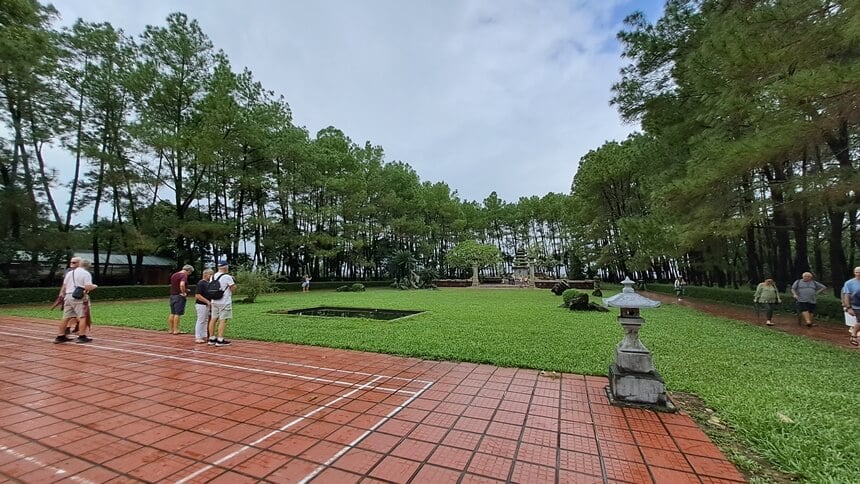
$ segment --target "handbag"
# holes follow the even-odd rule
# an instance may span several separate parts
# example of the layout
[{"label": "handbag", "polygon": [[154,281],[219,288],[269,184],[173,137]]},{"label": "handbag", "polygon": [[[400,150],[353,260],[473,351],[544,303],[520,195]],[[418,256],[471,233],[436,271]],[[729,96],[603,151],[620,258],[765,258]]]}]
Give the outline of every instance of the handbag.
[{"label": "handbag", "polygon": [[[71,294],[73,299],[83,299],[85,292],[85,291],[84,287],[76,286]],[[74,270],[72,274],[73,276],[73,282],[76,284],[74,277]],[[77,270],[76,268],[75,271]]]}]

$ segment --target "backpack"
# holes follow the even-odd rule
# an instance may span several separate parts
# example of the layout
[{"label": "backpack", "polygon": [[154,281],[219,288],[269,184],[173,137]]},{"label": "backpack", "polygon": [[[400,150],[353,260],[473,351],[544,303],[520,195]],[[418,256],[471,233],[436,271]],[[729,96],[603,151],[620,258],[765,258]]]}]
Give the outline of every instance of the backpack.
[{"label": "backpack", "polygon": [[204,292],[204,297],[209,300],[218,300],[224,297],[225,290],[220,289],[220,283],[218,283],[219,279],[223,274],[220,274],[210,282],[207,288]]},{"label": "backpack", "polygon": [[852,307],[856,307],[854,308],[860,307],[860,291],[858,291],[853,293],[851,299],[851,303]]}]

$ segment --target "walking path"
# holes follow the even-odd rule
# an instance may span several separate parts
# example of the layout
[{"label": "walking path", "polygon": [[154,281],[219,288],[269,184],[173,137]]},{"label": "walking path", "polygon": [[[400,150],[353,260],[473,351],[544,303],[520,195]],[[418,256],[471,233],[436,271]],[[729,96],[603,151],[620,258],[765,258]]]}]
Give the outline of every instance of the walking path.
[{"label": "walking path", "polygon": [[765,317],[761,314],[757,314],[751,303],[749,308],[694,299],[685,298],[679,302],[676,297],[660,293],[641,291],[640,293],[646,297],[660,301],[665,304],[677,304],[709,314],[747,322],[754,325],[768,328],[817,340],[848,348],[856,349],[859,347],[850,345],[847,328],[842,321],[815,321],[815,326],[808,328],[803,324],[799,324],[797,316],[791,313],[779,312],[775,313],[773,318],[774,326],[770,327],[765,326]]},{"label": "walking path", "polygon": [[217,348],[193,343],[193,336],[123,328],[95,327],[92,344],[51,344],[56,322],[3,316],[0,320],[0,389],[0,482],[49,482],[63,480],[80,483],[121,482],[303,482],[326,483],[376,482],[481,483],[506,482],[563,483],[744,483],[744,478],[688,416],[610,406],[604,391],[606,378],[463,363],[430,361],[361,352],[255,341],[234,341],[233,347]]}]

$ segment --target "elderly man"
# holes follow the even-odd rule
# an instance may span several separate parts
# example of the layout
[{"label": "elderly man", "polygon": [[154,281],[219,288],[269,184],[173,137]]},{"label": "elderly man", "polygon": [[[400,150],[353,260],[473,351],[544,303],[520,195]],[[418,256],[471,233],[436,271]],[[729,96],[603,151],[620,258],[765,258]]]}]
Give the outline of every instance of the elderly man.
[{"label": "elderly man", "polygon": [[182,334],[180,327],[180,320],[182,315],[184,315],[186,306],[186,298],[188,294],[187,287],[188,276],[194,272],[194,268],[190,265],[184,265],[181,270],[173,274],[170,279],[170,314],[168,318],[168,331],[172,334]]},{"label": "elderly man", "polygon": [[229,265],[227,259],[222,259],[218,262],[217,272],[210,282],[210,287],[216,284],[223,293],[222,297],[211,299],[211,313],[208,328],[209,338],[207,344],[218,347],[228,346],[232,343],[224,338],[225,329],[228,322],[232,317],[232,295],[236,293],[237,289],[235,281],[229,273]]},{"label": "elderly man", "polygon": [[804,272],[801,279],[794,282],[791,287],[791,292],[796,301],[797,310],[802,314],[807,327],[814,327],[813,318],[816,309],[817,295],[826,290],[826,286],[818,282],[813,280],[813,274],[810,272]]},{"label": "elderly man", "polygon": [[[89,260],[79,258],[77,266],[67,272],[62,285],[63,295],[63,314],[54,343],[64,343],[73,340],[65,335],[71,319],[76,318],[79,323],[85,323],[89,292],[99,287],[92,283],[92,277],[88,270],[91,265]],[[88,343],[93,340],[86,335],[89,328],[87,324],[80,324],[76,343]]]},{"label": "elderly man", "polygon": [[857,321],[857,315],[860,310],[860,266],[854,268],[854,278],[847,280],[843,286],[841,293],[841,298],[845,315],[845,323],[849,326],[850,338],[850,344],[856,346],[860,346],[860,341],[858,341],[858,330],[860,330],[860,325]]}]

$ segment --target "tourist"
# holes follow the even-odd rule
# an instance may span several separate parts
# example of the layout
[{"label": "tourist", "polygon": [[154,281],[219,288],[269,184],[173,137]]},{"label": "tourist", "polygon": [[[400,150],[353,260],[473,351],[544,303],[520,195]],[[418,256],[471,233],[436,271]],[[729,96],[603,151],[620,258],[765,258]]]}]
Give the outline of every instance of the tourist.
[{"label": "tourist", "polygon": [[813,319],[816,308],[817,299],[817,295],[826,290],[826,286],[817,281],[813,281],[813,274],[810,272],[804,272],[801,278],[793,283],[791,287],[792,295],[796,301],[797,310],[803,316],[806,326],[810,327],[814,326]]},{"label": "tourist", "polygon": [[[232,276],[228,274],[229,266],[227,259],[221,259],[218,263],[218,274],[210,281],[210,286],[218,284],[218,289],[224,292],[221,298],[211,298],[211,314],[208,329],[209,338],[207,344],[219,347],[228,346],[232,343],[224,338],[225,330],[227,323],[232,317],[232,296],[238,289]],[[216,334],[216,322],[217,324],[217,337]]]},{"label": "tourist", "polygon": [[195,338],[195,343],[206,343],[208,339],[208,325],[210,314],[211,302],[205,296],[209,286],[212,275],[214,271],[208,268],[203,271],[201,280],[197,282],[195,293],[195,307],[196,311]]},{"label": "tourist", "polygon": [[62,286],[64,293],[63,314],[54,343],[64,343],[73,340],[65,335],[70,321],[74,317],[78,322],[78,335],[76,343],[88,343],[93,340],[86,335],[90,325],[88,316],[89,306],[89,292],[99,287],[92,282],[92,276],[88,271],[91,261],[81,258],[77,267],[67,272]]},{"label": "tourist", "polygon": [[309,292],[309,287],[312,277],[306,274],[303,277],[303,281],[301,285],[302,289],[302,292]]},{"label": "tourist", "polygon": [[773,279],[768,278],[757,286],[754,296],[754,304],[758,305],[761,304],[765,306],[766,316],[766,326],[773,326],[774,324],[772,320],[775,307],[779,304],[781,304],[781,299],[777,288]]},{"label": "tourist", "polygon": [[180,329],[180,320],[186,309],[187,285],[188,276],[192,274],[195,269],[190,265],[184,265],[181,270],[173,274],[170,279],[170,314],[168,318],[168,330],[171,335],[184,334]]},{"label": "tourist", "polygon": [[674,282],[674,290],[679,302],[681,301],[683,296],[685,292],[686,282],[682,276],[678,275]]},{"label": "tourist", "polygon": [[843,286],[841,293],[842,304],[845,316],[845,323],[849,326],[850,338],[849,343],[854,346],[858,346],[858,331],[860,327],[857,322],[857,315],[860,310],[860,266],[854,268],[854,278],[847,280]]}]

